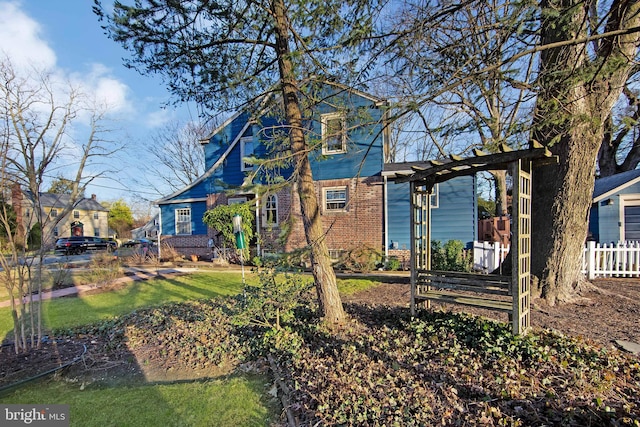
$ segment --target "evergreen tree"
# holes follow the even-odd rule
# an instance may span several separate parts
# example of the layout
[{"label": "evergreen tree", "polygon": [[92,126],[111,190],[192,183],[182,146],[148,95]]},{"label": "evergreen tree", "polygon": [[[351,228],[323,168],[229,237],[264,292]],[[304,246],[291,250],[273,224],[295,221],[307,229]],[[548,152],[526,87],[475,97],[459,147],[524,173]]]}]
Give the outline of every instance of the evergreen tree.
[{"label": "evergreen tree", "polygon": [[305,115],[301,102],[303,95],[301,82],[306,76],[321,81],[330,80],[350,84],[360,62],[359,42],[371,32],[379,3],[362,0],[271,0],[266,2],[251,0],[197,0],[186,2],[167,0],[137,0],[131,6],[115,0],[113,14],[107,15],[101,1],[96,0],[95,12],[102,18],[107,18],[107,33],[134,55],[125,64],[145,74],[160,74],[179,101],[195,101],[213,110],[235,109],[269,93],[275,93],[283,106],[285,126],[295,167],[294,175],[301,208],[306,239],[310,249],[312,266],[321,308],[326,322],[341,323],[345,317],[324,235],[309,159],[310,148],[305,131]]}]

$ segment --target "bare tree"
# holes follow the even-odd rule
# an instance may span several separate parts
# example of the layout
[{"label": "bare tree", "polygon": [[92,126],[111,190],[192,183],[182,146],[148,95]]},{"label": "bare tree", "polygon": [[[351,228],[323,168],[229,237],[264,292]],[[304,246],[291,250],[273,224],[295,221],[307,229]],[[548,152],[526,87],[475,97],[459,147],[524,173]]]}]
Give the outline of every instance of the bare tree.
[{"label": "bare tree", "polygon": [[189,122],[185,124],[178,122],[171,122],[155,133],[145,145],[155,162],[151,167],[160,167],[163,171],[153,177],[166,183],[173,191],[180,190],[200,177],[204,172],[205,163],[204,152],[201,142],[212,132],[212,126],[193,122]]},{"label": "bare tree", "polygon": [[[438,9],[431,3],[407,3],[392,24],[396,32],[403,31],[412,42],[394,45],[393,60],[402,71],[395,79],[402,88],[403,97],[398,102],[412,107],[407,115],[413,118],[411,128],[412,140],[419,139],[414,135],[423,135],[414,146],[420,158],[426,153],[442,157],[452,154],[463,155],[476,148],[496,154],[503,144],[519,147],[527,142],[530,117],[535,93],[529,83],[532,79],[534,56],[514,62],[509,61],[514,55],[527,47],[527,38],[520,33],[530,9],[526,3],[489,2],[451,3],[436,23],[425,21],[438,15]],[[505,171],[492,171],[495,182],[497,216],[505,214],[507,195]],[[433,94],[426,103],[424,97],[433,90],[454,82],[446,91]],[[428,151],[427,144],[436,149]],[[489,71],[477,73],[490,67]]]},{"label": "bare tree", "polygon": [[635,66],[640,44],[640,3],[633,1],[616,0],[602,3],[575,1],[542,1],[541,30],[541,45],[549,47],[541,52],[539,76],[540,87],[533,124],[532,137],[550,147],[559,159],[559,165],[534,168],[533,205],[532,215],[537,227],[532,236],[532,246],[544,257],[532,257],[532,272],[539,278],[543,295],[550,302],[570,300],[581,280],[581,257],[587,234],[587,222],[594,184],[596,159],[604,137],[605,125]]},{"label": "bare tree", "polygon": [[[115,151],[114,145],[101,137],[107,130],[101,125],[105,113],[87,107],[86,100],[78,89],[70,86],[57,84],[50,74],[35,70],[25,76],[16,72],[8,58],[0,64],[0,117],[2,121],[1,184],[6,199],[11,198],[12,208],[8,209],[5,203],[0,221],[7,237],[7,245],[0,258],[2,282],[11,296],[11,309],[14,322],[15,351],[19,351],[40,343],[42,335],[42,323],[39,299],[32,297],[42,291],[42,269],[45,254],[53,242],[52,230],[60,220],[70,213],[88,184],[100,174],[87,175],[86,171],[97,164],[94,160],[102,160]],[[62,168],[72,173],[69,203],[53,218],[43,208],[40,195],[48,175]],[[85,113],[89,114],[89,133],[83,144],[77,144],[68,137],[71,128]],[[35,255],[27,253],[27,235],[36,223],[42,230],[41,240]],[[12,209],[16,217],[16,226],[10,223]]]},{"label": "bare tree", "polygon": [[[477,57],[465,55],[469,41],[462,36],[477,30],[455,31],[471,25],[470,21],[457,19],[460,11],[467,7],[481,10],[486,2],[475,1],[457,2],[451,1],[427,3],[420,13],[409,17],[414,26],[396,31],[391,45],[404,49],[414,49],[414,56],[421,59],[418,68],[406,63],[399,71],[406,72],[417,81],[421,96],[413,105],[426,105],[478,78],[489,78],[506,67],[518,68],[518,64],[536,64],[536,73],[531,80],[517,83],[532,87],[536,96],[533,118],[529,128],[529,138],[548,146],[560,161],[557,165],[541,165],[534,170],[532,225],[532,274],[536,276],[543,296],[551,303],[570,300],[581,280],[580,261],[587,232],[587,223],[594,182],[596,157],[604,136],[606,122],[637,64],[640,41],[640,3],[633,1],[619,0],[597,1],[564,1],[546,0],[517,2],[494,1],[495,7],[505,9],[515,4],[523,8],[511,19],[501,19],[478,31],[488,31],[494,26],[505,25],[514,29],[511,39],[516,49],[510,51],[510,56],[497,58],[494,64],[478,61]],[[434,52],[436,62],[442,50],[452,50],[454,60],[448,72],[438,74],[425,67]],[[417,33],[429,40],[429,49],[410,44]],[[441,26],[461,36],[448,40],[442,36]],[[508,83],[513,76],[503,73],[500,79]]]},{"label": "bare tree", "polygon": [[610,176],[622,172],[636,169],[640,161],[640,94],[637,88],[637,78],[639,73],[635,72],[633,81],[628,81],[623,90],[623,95],[606,121],[603,141],[598,154],[598,171],[600,177]]}]

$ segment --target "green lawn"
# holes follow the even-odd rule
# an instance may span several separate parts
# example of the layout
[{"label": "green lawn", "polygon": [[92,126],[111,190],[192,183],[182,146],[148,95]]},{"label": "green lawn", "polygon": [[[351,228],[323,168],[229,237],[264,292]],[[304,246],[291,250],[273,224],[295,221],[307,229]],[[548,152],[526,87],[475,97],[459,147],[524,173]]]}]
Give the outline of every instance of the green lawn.
[{"label": "green lawn", "polygon": [[275,421],[279,412],[267,393],[270,385],[265,377],[243,375],[224,379],[170,384],[152,384],[120,385],[116,387],[100,388],[87,387],[83,389],[81,384],[56,381],[44,381],[29,385],[0,398],[1,403],[38,404],[70,404],[70,425],[79,427],[132,426],[266,426]]},{"label": "green lawn", "polygon": [[[265,376],[244,375],[214,380],[161,384],[122,384],[98,387],[94,385],[86,387],[79,383],[44,380],[29,384],[0,397],[1,403],[24,403],[69,404],[71,409],[71,426],[148,426],[153,425],[186,426],[263,426],[272,424],[279,415],[279,409],[267,392],[271,385]],[[129,313],[139,308],[160,305],[166,303],[234,295],[242,292],[242,278],[240,273],[218,272],[200,272],[191,274],[131,283],[120,289],[87,296],[60,298],[43,302],[43,317],[45,330],[74,327]],[[350,279],[337,281],[341,293],[349,294],[374,285],[370,280]],[[9,308],[0,308],[0,333],[3,338],[13,328]],[[247,272],[246,279],[248,283],[256,283],[258,279],[256,275]]]},{"label": "green lawn", "polygon": [[[238,294],[242,289],[241,273],[215,272],[201,272],[193,274],[134,282],[121,289],[113,291],[79,297],[68,297],[51,300],[43,301],[42,308],[43,323],[46,330],[71,327],[91,323],[100,320],[129,313],[138,308],[159,305],[168,302],[176,302]],[[4,337],[14,328],[9,308],[2,307],[0,311],[0,337]],[[257,278],[251,274],[246,275],[248,283],[256,282]]]}]

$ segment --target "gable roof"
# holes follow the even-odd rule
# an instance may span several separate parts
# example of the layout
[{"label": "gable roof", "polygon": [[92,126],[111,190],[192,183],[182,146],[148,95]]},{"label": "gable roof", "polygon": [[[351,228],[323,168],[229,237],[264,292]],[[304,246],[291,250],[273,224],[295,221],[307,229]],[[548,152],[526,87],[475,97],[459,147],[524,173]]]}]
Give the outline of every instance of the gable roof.
[{"label": "gable roof", "polygon": [[596,203],[636,183],[640,182],[640,169],[633,170],[624,172],[610,176],[596,179],[595,182],[593,196],[593,203]]},{"label": "gable roof", "polygon": [[[63,209],[71,203],[71,196],[68,194],[60,194],[43,192],[45,193],[40,193],[40,200],[43,207]],[[88,211],[104,211],[108,212],[109,210],[101,205],[94,197],[90,198],[84,198],[80,199],[73,205],[74,209],[78,209]],[[26,199],[32,200],[31,194],[28,190],[24,192]]]},{"label": "gable roof", "polygon": [[[71,195],[67,194],[47,193],[40,193],[40,203],[42,207],[50,208],[63,209],[71,203]],[[79,209],[87,211],[94,211],[109,212],[109,210],[96,201],[95,195],[92,195],[91,198],[86,198],[78,199],[73,205],[74,209]],[[32,192],[27,190],[23,192],[25,200],[33,201]]]},{"label": "gable roof", "polygon": [[[208,170],[193,182],[182,188],[154,202],[160,204],[172,203],[171,200],[206,180],[222,165],[231,152],[241,139],[247,129],[254,123],[254,119],[249,119],[231,142],[225,151]],[[254,103],[235,113],[222,124],[214,130],[208,138],[199,142],[202,144],[206,144],[216,135],[228,126],[244,112],[250,110],[252,106],[258,106],[257,113],[252,117],[259,117],[264,115],[271,107],[267,104],[271,98],[278,95],[273,92],[269,92],[261,98],[258,98]],[[325,82],[325,84],[339,89],[336,95],[343,92],[349,92],[369,100],[377,104],[384,102],[384,100],[356,89],[351,88],[334,82]],[[178,200],[173,202],[198,201],[207,200],[203,198],[201,199]],[[308,83],[306,81],[303,85]]]}]

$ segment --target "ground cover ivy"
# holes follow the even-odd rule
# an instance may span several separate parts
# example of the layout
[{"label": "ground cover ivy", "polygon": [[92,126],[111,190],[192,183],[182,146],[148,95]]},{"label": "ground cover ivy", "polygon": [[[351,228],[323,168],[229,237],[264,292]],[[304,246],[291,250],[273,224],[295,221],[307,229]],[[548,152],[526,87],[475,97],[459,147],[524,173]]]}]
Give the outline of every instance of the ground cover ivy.
[{"label": "ground cover ivy", "polygon": [[113,346],[149,346],[160,354],[179,356],[186,366],[195,369],[213,364],[246,362],[270,356],[277,363],[278,376],[292,391],[288,399],[299,420],[307,425],[512,425],[585,425],[640,426],[640,364],[638,359],[545,330],[514,337],[508,325],[474,316],[436,311],[421,311],[418,317],[411,317],[407,309],[350,304],[346,306],[351,320],[340,329],[330,329],[318,320],[305,283],[288,276],[279,277],[277,271],[266,271],[258,285],[239,297],[171,304],[140,310],[129,315],[74,331],[108,338]]},{"label": "ground cover ivy", "polygon": [[319,324],[313,332],[306,324],[301,335],[305,342],[295,355],[282,354],[280,360],[286,367],[291,385],[296,390],[297,404],[305,410],[310,422],[333,425],[638,425],[640,372],[637,361],[548,331],[524,336],[513,336],[507,325],[471,316],[438,312],[421,314],[419,318],[411,318],[405,310],[349,306],[353,323],[338,334],[323,330]]}]

